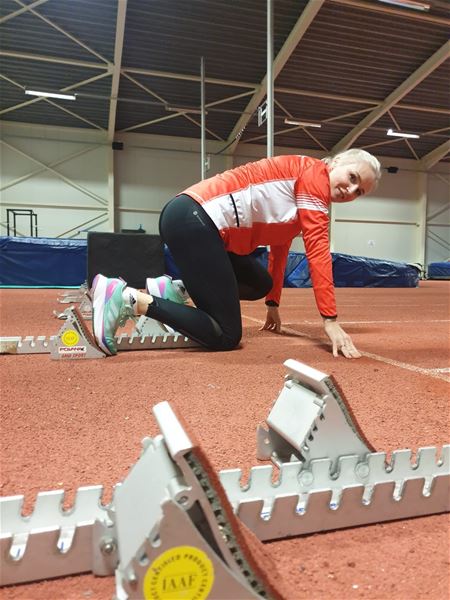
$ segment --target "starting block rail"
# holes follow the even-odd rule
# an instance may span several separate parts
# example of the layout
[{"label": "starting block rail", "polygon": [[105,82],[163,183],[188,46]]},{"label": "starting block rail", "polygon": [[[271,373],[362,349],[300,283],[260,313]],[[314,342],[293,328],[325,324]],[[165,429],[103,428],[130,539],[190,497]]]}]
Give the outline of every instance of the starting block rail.
[{"label": "starting block rail", "polygon": [[[0,354],[50,354],[52,359],[80,359],[105,358],[106,354],[99,348],[79,309],[74,306],[70,306],[64,312],[65,319],[58,333],[52,336],[0,337]],[[141,317],[138,321],[134,331],[130,334],[122,333],[115,337],[118,351],[167,349],[193,347],[199,347],[196,342],[156,321],[146,317]]]}]

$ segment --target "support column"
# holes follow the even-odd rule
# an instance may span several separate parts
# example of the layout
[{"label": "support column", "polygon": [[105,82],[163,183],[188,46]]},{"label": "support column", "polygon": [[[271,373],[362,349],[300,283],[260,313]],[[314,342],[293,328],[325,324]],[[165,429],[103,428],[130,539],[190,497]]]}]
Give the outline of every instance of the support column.
[{"label": "support column", "polygon": [[272,157],[274,148],[274,88],[273,65],[273,11],[272,0],[267,0],[267,157]]},{"label": "support column", "polygon": [[204,58],[202,55],[200,69],[201,73],[201,180],[204,180],[206,175],[206,150],[205,152],[206,140],[205,131],[206,127],[205,98],[205,65]]},{"label": "support column", "polygon": [[108,216],[107,223],[108,231],[113,232],[115,231],[115,189],[114,166],[114,151],[111,144],[109,144],[107,159],[108,167],[108,197],[107,212]]},{"label": "support column", "polygon": [[418,172],[416,176],[417,178],[417,224],[418,232],[417,230],[416,255],[416,262],[420,264],[425,268],[426,264],[426,245],[427,223],[427,191],[428,175],[424,172]]}]

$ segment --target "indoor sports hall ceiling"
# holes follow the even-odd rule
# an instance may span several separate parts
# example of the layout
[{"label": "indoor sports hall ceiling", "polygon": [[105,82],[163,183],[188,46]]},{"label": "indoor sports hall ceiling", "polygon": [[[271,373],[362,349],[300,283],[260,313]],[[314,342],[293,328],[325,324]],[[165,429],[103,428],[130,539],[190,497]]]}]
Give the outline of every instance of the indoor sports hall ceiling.
[{"label": "indoor sports hall ceiling", "polygon": [[[121,131],[200,139],[200,63],[203,56],[205,68],[206,138],[223,144],[223,152],[232,152],[238,141],[266,144],[266,123],[258,127],[258,108],[265,100],[267,0],[1,0],[0,7],[0,120],[104,130],[110,140],[120,141]],[[419,159],[425,170],[440,161],[450,161],[450,113],[449,92],[450,70],[450,5],[448,0],[424,0],[431,6],[427,12],[395,6],[383,0],[273,0],[273,40],[275,88],[274,145],[328,152],[355,146],[367,148],[379,156]],[[76,101],[29,96],[24,90],[75,92]],[[387,129],[421,135],[413,140],[386,136]],[[285,119],[318,124],[321,128],[286,124]]]}]

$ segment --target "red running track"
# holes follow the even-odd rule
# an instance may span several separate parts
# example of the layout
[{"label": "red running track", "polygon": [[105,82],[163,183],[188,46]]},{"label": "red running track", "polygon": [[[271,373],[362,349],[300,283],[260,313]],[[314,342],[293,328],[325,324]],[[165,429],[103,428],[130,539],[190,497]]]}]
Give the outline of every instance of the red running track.
[{"label": "red running track", "polygon": [[[285,360],[292,357],[335,377],[370,443],[379,451],[442,445],[450,442],[449,423],[449,282],[424,282],[414,289],[337,289],[341,323],[364,355],[360,360],[334,359],[329,351],[310,290],[285,289],[283,293],[282,317],[287,331],[283,336],[259,331],[265,315],[264,302],[242,304],[244,331],[242,348],[226,354],[187,349],[125,352],[105,360],[52,362],[47,355],[0,356],[2,409],[1,432],[1,496],[25,494],[25,512],[31,512],[37,491],[65,488],[67,507],[73,500],[76,488],[83,485],[104,484],[104,501],[110,500],[113,485],[124,478],[139,455],[141,438],[159,434],[150,407],[163,400],[169,400],[199,439],[215,470],[240,467],[246,472],[256,464],[256,426],[265,419],[282,386]],[[277,566],[290,599],[326,600],[332,599],[449,600],[449,516],[438,515],[270,542],[264,547]],[[64,308],[55,301],[59,290],[1,290],[1,336],[53,335],[62,324],[52,316],[52,310]],[[114,579],[84,575],[0,589],[1,599],[41,600],[110,599],[114,592]]]}]

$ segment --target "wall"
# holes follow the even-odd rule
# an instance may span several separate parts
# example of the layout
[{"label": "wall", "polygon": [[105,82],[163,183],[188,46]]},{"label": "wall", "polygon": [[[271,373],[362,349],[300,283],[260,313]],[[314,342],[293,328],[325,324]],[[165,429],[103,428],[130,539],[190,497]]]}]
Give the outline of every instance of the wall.
[{"label": "wall", "polygon": [[450,260],[450,174],[444,174],[433,172],[428,177],[427,230],[426,257],[426,264]]},{"label": "wall", "polygon": [[[1,234],[6,235],[6,208],[33,208],[38,214],[40,236],[85,237],[88,229],[103,231],[137,230],[140,226],[149,233],[157,233],[159,213],[167,201],[186,187],[200,179],[200,164],[199,141],[131,133],[122,134],[123,150],[112,151],[102,132],[2,123]],[[395,175],[384,172],[379,188],[370,196],[345,205],[334,205],[332,213],[332,251],[398,261],[426,263],[449,258],[449,199],[450,165],[439,163],[428,176],[416,171],[416,162],[398,159],[383,159],[384,167],[395,165],[400,169]],[[223,148],[223,143],[207,141],[207,151],[210,155],[210,167],[207,177],[224,170],[265,156],[266,147],[239,144],[233,157],[215,154]],[[19,232],[29,235],[28,221],[20,216]],[[304,251],[301,237],[292,243],[292,250]],[[292,153],[290,148],[276,148],[276,154]],[[111,181],[114,182],[115,210],[113,214]],[[319,153],[304,152],[319,157]]]},{"label": "wall", "polygon": [[399,170],[395,175],[384,171],[378,188],[370,195],[347,204],[333,204],[334,223],[333,236],[334,250],[338,252],[404,262],[423,262],[420,253],[420,198],[418,194],[417,173]]},{"label": "wall", "polygon": [[[0,200],[1,210],[0,215],[1,235],[7,235],[7,209],[33,209],[37,215],[39,237],[67,237],[82,238],[86,236],[86,231],[91,228],[102,231],[108,231],[108,181],[110,146],[105,141],[105,134],[100,132],[16,124],[12,123],[2,123],[1,150]],[[30,235],[29,217],[17,215],[16,220],[17,234]],[[10,223],[12,227],[12,213]]]},{"label": "wall", "polygon": [[[129,229],[136,229],[140,226],[149,233],[157,233],[159,214],[166,203],[185,188],[201,179],[201,167],[198,141],[192,140],[172,140],[162,136],[151,136],[139,134],[123,134],[120,138],[124,145],[123,150],[114,152],[116,205],[116,230]],[[228,168],[229,163],[227,157],[210,155],[210,167],[205,177],[211,176]],[[212,142],[209,150],[216,153],[220,147]]]}]

